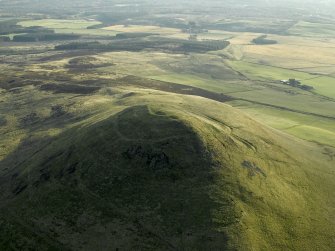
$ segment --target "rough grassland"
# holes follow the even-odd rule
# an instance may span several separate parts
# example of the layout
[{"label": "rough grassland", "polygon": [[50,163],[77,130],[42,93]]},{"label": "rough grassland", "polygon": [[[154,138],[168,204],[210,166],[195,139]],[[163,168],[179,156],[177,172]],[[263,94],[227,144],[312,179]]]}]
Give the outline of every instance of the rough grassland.
[{"label": "rough grassland", "polygon": [[[334,189],[335,142],[333,58],[334,38],[311,38],[305,28],[305,37],[278,35],[268,35],[269,39],[279,41],[277,45],[251,46],[251,40],[263,34],[247,32],[229,32],[214,30],[199,35],[198,39],[218,39],[229,38],[231,45],[223,50],[206,53],[177,54],[147,49],[141,52],[100,52],[86,50],[54,51],[55,43],[8,43],[1,48],[0,109],[0,250],[215,250],[335,250],[335,206]],[[84,36],[85,41],[99,40],[98,36],[113,35],[120,32],[144,32],[188,39],[188,35],[180,30],[155,26],[113,26],[106,29],[86,29],[95,21],[50,19],[22,22],[27,26],[41,25],[63,33],[91,34],[95,37]],[[312,92],[282,84],[277,80],[295,78],[315,88]],[[298,23],[297,29],[307,25]]]},{"label": "rough grassland", "polygon": [[[332,167],[333,161],[316,145],[301,141],[264,126],[230,106],[197,97],[174,95],[152,90],[128,89],[131,94],[112,99],[97,95],[79,99],[83,110],[95,111],[78,125],[46,141],[48,146],[43,150],[43,138],[31,144],[31,150],[23,152],[19,148],[1,162],[1,170],[7,175],[17,174],[13,180],[2,184],[1,189],[7,197],[7,206],[2,207],[9,217],[1,220],[6,227],[1,229],[0,236],[15,234],[19,238],[8,243],[0,243],[4,249],[10,245],[17,247],[22,243],[34,246],[39,245],[44,249],[65,250],[69,248],[89,250],[99,244],[101,248],[108,247],[126,249],[167,250],[171,249],[198,250],[218,250],[223,247],[229,250],[281,250],[285,249],[304,250],[314,247],[320,250],[333,249],[334,225],[328,224],[333,214],[334,199],[331,195],[334,188]],[[21,164],[13,166],[5,164],[18,156]],[[37,236],[47,237],[41,243]],[[99,229],[104,229],[104,235],[99,234]],[[199,189],[194,189],[194,181]],[[23,236],[31,236],[29,241]],[[86,243],[81,242],[83,236]]]}]

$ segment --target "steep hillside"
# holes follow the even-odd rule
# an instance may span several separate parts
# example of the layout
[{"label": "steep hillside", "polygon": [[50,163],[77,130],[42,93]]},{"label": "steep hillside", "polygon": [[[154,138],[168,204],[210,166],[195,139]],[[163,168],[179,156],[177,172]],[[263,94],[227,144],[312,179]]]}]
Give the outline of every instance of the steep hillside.
[{"label": "steep hillside", "polygon": [[335,227],[334,172],[332,155],[317,145],[298,140],[263,125],[230,106],[203,98],[152,91],[144,96],[142,92],[126,94],[111,105],[110,109],[55,137],[41,140],[37,145],[24,141],[18,149],[0,163],[1,218],[0,241],[0,250],[330,250],[334,249]]}]

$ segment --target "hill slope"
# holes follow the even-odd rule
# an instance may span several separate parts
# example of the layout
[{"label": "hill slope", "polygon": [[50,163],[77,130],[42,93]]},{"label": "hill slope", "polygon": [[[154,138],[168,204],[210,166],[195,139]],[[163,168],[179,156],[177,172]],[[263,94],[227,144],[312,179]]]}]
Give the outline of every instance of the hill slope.
[{"label": "hill slope", "polygon": [[[0,250],[203,250],[334,250],[335,227],[334,212],[335,201],[331,195],[335,188],[334,179],[333,159],[323,153],[321,148],[278,132],[262,125],[232,107],[202,98],[178,95],[155,91],[148,95],[128,95],[116,102],[118,109],[112,109],[97,119],[92,119],[54,138],[44,140],[44,147],[33,147],[24,151],[19,149],[0,163],[1,218]],[[19,154],[24,161],[13,161]]]}]

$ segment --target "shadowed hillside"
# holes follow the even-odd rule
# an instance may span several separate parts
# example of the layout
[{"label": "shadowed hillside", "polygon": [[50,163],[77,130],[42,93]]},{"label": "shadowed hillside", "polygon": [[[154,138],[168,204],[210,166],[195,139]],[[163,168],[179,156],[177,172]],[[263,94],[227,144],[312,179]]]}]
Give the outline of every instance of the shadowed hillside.
[{"label": "shadowed hillside", "polygon": [[[177,95],[173,102],[169,94],[159,94],[144,98],[135,94],[118,101],[124,107],[130,107],[111,115],[69,130],[55,138],[41,140],[39,149],[33,146],[29,151],[20,152],[20,148],[1,163],[1,171],[6,170],[1,178],[1,209],[6,217],[1,217],[0,241],[0,249],[45,250],[90,250],[94,249],[109,250],[231,250],[268,249],[280,250],[284,249],[307,250],[311,242],[323,251],[333,246],[334,226],[329,224],[331,208],[335,203],[327,195],[334,188],[329,181],[333,175],[329,173],[330,165],[321,165],[316,161],[311,161],[309,155],[323,156],[314,150],[313,145],[303,143],[259,124],[231,107],[201,98]],[[15,165],[10,164],[17,155],[21,155],[21,160]],[[213,108],[209,111],[204,112],[208,104]],[[176,109],[177,101],[184,110]],[[153,101],[158,98],[162,101],[160,105]],[[325,184],[321,189],[318,185],[318,181]],[[132,102],[141,103],[141,106],[134,106]],[[317,212],[313,211],[316,207],[323,208]]]}]

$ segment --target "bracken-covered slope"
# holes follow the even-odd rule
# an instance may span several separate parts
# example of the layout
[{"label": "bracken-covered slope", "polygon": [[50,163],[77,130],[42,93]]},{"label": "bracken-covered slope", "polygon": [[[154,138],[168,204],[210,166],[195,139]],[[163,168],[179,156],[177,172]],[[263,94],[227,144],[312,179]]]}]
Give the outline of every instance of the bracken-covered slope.
[{"label": "bracken-covered slope", "polygon": [[323,153],[318,146],[298,140],[262,125],[232,107],[202,98],[154,92],[146,96],[135,94],[127,95],[116,104],[119,108],[71,129],[56,137],[44,140],[39,147],[19,147],[17,151],[1,162],[0,250],[331,250],[335,249],[334,189],[334,159]]}]

